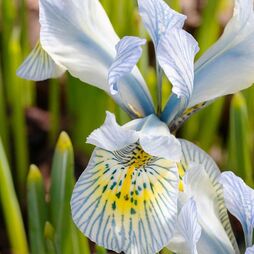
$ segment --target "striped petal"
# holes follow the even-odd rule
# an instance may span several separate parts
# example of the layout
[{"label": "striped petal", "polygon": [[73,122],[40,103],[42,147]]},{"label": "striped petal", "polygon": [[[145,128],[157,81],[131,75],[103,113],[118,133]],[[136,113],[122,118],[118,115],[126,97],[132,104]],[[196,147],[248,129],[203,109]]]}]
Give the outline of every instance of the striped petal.
[{"label": "striped petal", "polygon": [[172,249],[175,253],[182,254],[198,254],[197,249],[197,242],[199,241],[201,234],[201,228],[198,222],[198,216],[197,207],[195,202],[192,198],[187,201],[187,202],[182,208],[179,215],[178,214],[177,225],[177,233],[171,241],[172,243],[169,244],[171,251]]},{"label": "striped petal", "polygon": [[[75,1],[71,0],[40,0],[40,22],[41,26],[40,39],[43,48],[54,61],[58,65],[62,66],[70,72],[73,76],[78,78],[84,82],[95,86],[105,91],[111,96],[110,87],[107,80],[109,68],[113,62],[116,55],[115,45],[120,41],[114,30],[102,6],[98,0],[79,0]],[[136,67],[132,72],[119,82],[119,91],[116,95],[112,95],[113,99],[126,111],[134,118],[148,115],[154,112],[153,105],[149,91],[143,78]]]},{"label": "striped petal", "polygon": [[254,23],[253,0],[235,0],[235,6],[234,15],[226,27],[222,36],[197,62],[195,68],[195,77],[193,94],[189,106],[191,107],[202,102],[208,101],[224,95],[231,94],[249,87],[254,83],[254,74],[253,70],[254,66]]},{"label": "striped petal", "polygon": [[65,71],[65,68],[61,67],[62,66],[56,64],[52,58],[48,55],[46,51],[42,48],[40,43],[37,43],[36,47],[33,50],[22,64],[17,71],[17,75],[22,78],[29,80],[40,81],[52,78],[57,78],[63,75]]},{"label": "striped petal", "polygon": [[110,68],[109,73],[108,82],[110,86],[111,92],[113,95],[117,93],[118,93],[118,83],[121,78],[126,75],[130,73],[134,68],[142,54],[142,50],[141,46],[145,44],[146,40],[138,38],[139,37],[125,36],[116,46],[117,56]]},{"label": "striped petal", "polygon": [[174,27],[178,28],[182,28],[186,19],[186,16],[179,13],[173,10],[167,5],[165,1],[161,0],[138,0],[139,12],[142,18],[146,28],[148,31],[153,41],[156,49],[162,36],[169,30]]},{"label": "striped petal", "polygon": [[183,153],[183,164],[187,174],[184,177],[184,181],[183,185],[184,193],[188,197],[193,197],[196,203],[199,217],[198,221],[202,229],[201,237],[197,245],[198,253],[214,254],[215,253],[228,253],[232,254],[239,253],[239,251],[229,220],[226,208],[224,202],[223,189],[219,181],[220,171],[216,164],[210,156],[196,146],[189,142],[181,140],[181,142]]},{"label": "striped petal", "polygon": [[236,176],[231,172],[223,172],[220,179],[224,189],[224,194],[226,205],[229,211],[241,222],[245,236],[246,247],[252,246],[253,233],[254,223],[254,190],[247,186],[241,178]]},{"label": "striped petal", "polygon": [[[166,75],[171,82],[173,86],[173,94],[177,95],[178,98],[180,98],[179,103],[184,100],[183,107],[182,111],[188,106],[189,101],[192,94],[194,77],[194,59],[196,54],[199,50],[198,43],[190,34],[183,30],[174,28],[169,31],[161,40],[158,46],[157,53],[157,58],[161,67],[164,71]],[[161,117],[165,122],[170,123],[175,115],[181,113],[172,111],[172,106],[171,99],[175,100],[174,95],[169,101],[164,110]],[[171,116],[173,112],[174,116]]]},{"label": "striped petal", "polygon": [[71,203],[73,219],[80,230],[88,237],[99,245],[103,246],[108,249],[129,254],[153,254],[157,252],[167,244],[172,235],[175,223],[177,208],[177,197],[178,175],[176,165],[169,161],[158,157],[153,157],[145,153],[137,143],[118,151],[112,152],[98,148],[95,149],[90,162],[88,166],[76,184],[72,197]]}]

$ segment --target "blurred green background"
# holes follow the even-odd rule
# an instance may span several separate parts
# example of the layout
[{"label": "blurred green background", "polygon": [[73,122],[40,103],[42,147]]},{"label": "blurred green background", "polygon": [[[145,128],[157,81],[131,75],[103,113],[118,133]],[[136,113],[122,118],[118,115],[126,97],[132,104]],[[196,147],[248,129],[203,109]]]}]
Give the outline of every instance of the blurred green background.
[{"label": "blurred green background", "polygon": [[[111,99],[98,89],[84,84],[66,74],[62,79],[35,83],[20,79],[15,74],[18,67],[39,38],[38,10],[38,0],[0,0],[0,254],[10,253],[21,254],[66,253],[71,254],[106,253],[105,249],[95,246],[79,233],[71,221],[69,202],[75,180],[85,167],[93,147],[85,143],[86,137],[103,123],[105,116],[105,109],[115,113],[120,123],[128,121],[127,115],[118,108]],[[220,99],[191,118],[176,135],[192,141],[211,154],[221,168],[233,170],[253,187],[254,91],[254,87],[239,94]],[[209,46],[215,42],[232,14],[232,0],[168,0],[167,2],[175,9],[189,16],[185,28],[195,36],[201,47],[200,56]],[[138,14],[135,0],[101,0],[119,36],[130,35],[138,35],[148,38]],[[153,47],[150,42],[145,49],[139,66],[155,98],[156,84]],[[165,78],[164,83],[164,104],[170,92],[170,86]]]}]

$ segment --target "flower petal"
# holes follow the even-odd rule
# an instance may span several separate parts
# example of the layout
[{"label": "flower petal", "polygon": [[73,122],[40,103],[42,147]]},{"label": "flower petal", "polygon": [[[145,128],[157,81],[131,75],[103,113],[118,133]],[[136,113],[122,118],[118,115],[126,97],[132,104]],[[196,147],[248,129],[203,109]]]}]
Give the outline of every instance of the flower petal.
[{"label": "flower petal", "polygon": [[124,76],[130,73],[133,69],[137,63],[142,54],[142,50],[141,46],[145,44],[147,40],[131,36],[125,36],[116,46],[117,54],[116,58],[111,66],[109,70],[109,73],[108,82],[111,87],[111,93],[114,94],[118,93],[118,81]]},{"label": "flower petal", "polygon": [[236,176],[231,172],[224,172],[221,176],[220,180],[224,188],[224,192],[225,202],[228,209],[237,219],[241,222],[245,236],[246,246],[249,247],[252,245],[252,240],[254,224],[254,190],[247,186],[241,178]]},{"label": "flower petal", "polygon": [[196,205],[195,201],[192,198],[188,200],[188,201],[182,208],[177,220],[177,228],[178,234],[179,235],[183,237],[184,241],[177,241],[177,239],[180,239],[178,235],[176,239],[175,236],[172,240],[172,244],[169,244],[170,248],[170,249],[179,254],[180,253],[185,253],[198,254],[197,249],[197,242],[199,241],[201,234],[201,228],[198,222],[198,214]]},{"label": "flower petal", "polygon": [[110,151],[114,151],[119,150],[129,145],[137,142],[139,137],[136,131],[134,130],[126,129],[125,127],[119,126],[117,122],[116,123],[115,115],[109,112],[107,112],[106,120],[105,121],[102,127],[93,131],[87,139],[87,143],[92,144],[99,147]]},{"label": "flower petal", "polygon": [[37,43],[36,47],[35,47],[26,59],[22,64],[17,71],[17,75],[22,78],[29,80],[40,81],[52,78],[57,78],[63,75],[65,71],[65,68],[61,67],[62,66],[56,64],[52,58],[48,55],[46,51],[43,50],[40,43]]},{"label": "flower petal", "polygon": [[139,12],[142,18],[146,28],[148,31],[153,41],[156,49],[162,36],[170,29],[174,27],[182,28],[186,19],[186,16],[179,13],[173,10],[162,0],[138,0]]},{"label": "flower petal", "polygon": [[222,36],[197,62],[195,68],[195,77],[193,93],[189,106],[191,107],[202,102],[208,101],[224,95],[231,94],[249,87],[254,83],[254,74],[253,70],[254,66],[254,50],[253,46],[254,40],[254,23],[253,0],[235,0],[235,8],[233,17],[226,27]]},{"label": "flower petal", "polygon": [[229,220],[226,207],[225,208],[223,193],[223,188],[219,182],[220,170],[210,156],[196,146],[189,142],[181,140],[183,155],[183,163],[188,173],[184,177],[184,193],[188,195],[188,197],[193,197],[196,203],[199,215],[199,223],[202,228],[202,234],[197,246],[198,252],[201,253],[211,254],[216,253],[239,253],[239,249],[232,230]]},{"label": "flower petal", "polygon": [[245,254],[254,254],[254,246],[247,248]]},{"label": "flower petal", "polygon": [[[108,70],[112,63],[116,55],[115,45],[118,43],[119,39],[114,30],[103,8],[98,0],[80,0],[76,1],[70,0],[40,0],[40,19],[41,29],[40,38],[42,46],[57,64],[63,66],[74,76],[85,82],[93,85],[105,91],[111,96],[110,87],[107,81],[108,77]],[[153,113],[154,109],[148,89],[144,80],[136,67],[133,72],[125,77],[118,85],[119,93],[112,97],[133,117],[139,117]]]},{"label": "flower petal", "polygon": [[72,213],[74,221],[81,231],[88,237],[99,245],[103,246],[108,249],[129,254],[151,254],[157,252],[167,244],[172,235],[174,229],[177,209],[178,181],[178,175],[176,165],[169,161],[161,158],[148,156],[139,145],[135,144],[116,152],[112,152],[97,148],[95,150],[88,166],[76,184],[71,201]]},{"label": "flower petal", "polygon": [[[188,33],[185,30],[173,28],[164,35],[161,40],[158,46],[157,51],[157,58],[160,65],[171,82],[173,86],[172,92],[179,98],[184,101],[184,106],[183,110],[188,105],[190,98],[192,94],[194,77],[194,59],[196,54],[199,50],[198,44],[196,40]],[[182,113],[173,111],[170,99],[167,106],[162,114],[161,118],[168,123],[173,120],[171,114]]]}]

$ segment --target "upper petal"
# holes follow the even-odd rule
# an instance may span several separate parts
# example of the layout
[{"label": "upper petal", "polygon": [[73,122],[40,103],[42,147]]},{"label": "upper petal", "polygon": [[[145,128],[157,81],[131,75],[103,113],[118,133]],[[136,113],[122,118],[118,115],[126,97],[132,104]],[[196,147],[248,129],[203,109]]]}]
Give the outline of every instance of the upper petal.
[{"label": "upper petal", "polygon": [[116,58],[111,66],[109,70],[108,82],[110,86],[111,91],[112,95],[118,93],[118,85],[117,85],[120,79],[131,72],[137,63],[142,54],[142,50],[141,46],[145,44],[146,40],[131,36],[125,36],[116,46],[117,54]]},{"label": "upper petal", "polygon": [[[110,94],[110,87],[107,81],[108,77],[108,70],[112,63],[116,55],[116,51],[115,46],[119,40],[103,8],[98,0],[89,0],[79,1],[68,0],[64,1],[58,0],[40,0],[40,19],[41,29],[40,38],[42,46],[56,63],[64,67],[74,76],[80,79],[84,82],[94,85],[104,90]],[[119,93],[113,97],[124,109],[134,117],[148,115],[154,111],[149,92],[143,78],[136,67],[132,73],[126,76],[119,84]]]},{"label": "upper petal", "polygon": [[156,253],[166,245],[171,237],[174,229],[177,211],[178,179],[177,169],[175,164],[162,158],[149,156],[143,151],[139,145],[135,144],[115,152],[110,152],[96,147],[88,166],[76,184],[71,201],[72,213],[74,221],[81,231],[88,237],[99,245],[103,246],[108,249],[129,254],[152,254]]},{"label": "upper petal", "polygon": [[221,176],[220,180],[224,188],[224,194],[226,205],[229,211],[241,222],[245,236],[246,245],[249,247],[252,245],[252,240],[254,224],[254,190],[247,186],[240,177],[235,176],[233,172],[224,172]]},{"label": "upper petal", "polygon": [[64,74],[65,70],[65,68],[61,66],[56,64],[52,58],[48,55],[46,51],[42,48],[40,43],[37,43],[36,47],[35,47],[26,59],[22,64],[17,71],[17,75],[22,78],[29,80],[40,81],[52,78],[57,78]]},{"label": "upper petal", "polygon": [[179,13],[173,10],[162,0],[138,0],[139,12],[143,20],[144,24],[150,35],[153,41],[156,49],[162,36],[170,29],[174,27],[181,28],[183,27],[186,17],[186,16]]},{"label": "upper petal", "polygon": [[245,254],[254,254],[254,245],[251,247],[247,248]]},{"label": "upper petal", "polygon": [[221,38],[197,61],[195,68],[195,77],[193,94],[189,106],[193,106],[202,102],[211,100],[224,95],[231,94],[249,87],[254,81],[254,75],[253,71],[254,65],[254,49],[253,45],[254,41],[254,23],[253,0],[235,0],[235,8],[233,17],[227,25]]}]

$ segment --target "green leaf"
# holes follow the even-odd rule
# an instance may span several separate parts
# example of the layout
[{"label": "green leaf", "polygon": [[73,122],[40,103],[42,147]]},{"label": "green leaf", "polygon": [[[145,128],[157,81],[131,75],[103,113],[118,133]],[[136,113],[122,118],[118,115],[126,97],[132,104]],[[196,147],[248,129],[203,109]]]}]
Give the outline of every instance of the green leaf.
[{"label": "green leaf", "polygon": [[1,139],[0,137],[0,199],[2,206],[9,239],[11,244],[12,254],[29,254],[24,226],[20,209],[17,199],[11,174],[10,170],[4,150]]},{"label": "green leaf", "polygon": [[45,194],[43,180],[39,169],[35,165],[31,165],[27,181],[27,191],[28,207],[29,229],[29,234],[31,249],[31,254],[47,254],[46,249],[44,235],[44,226],[46,222],[46,211]]},{"label": "green leaf", "polygon": [[57,253],[54,241],[55,241],[55,231],[51,223],[47,221],[45,224],[44,231],[44,235],[45,237],[47,254],[55,254]]}]

